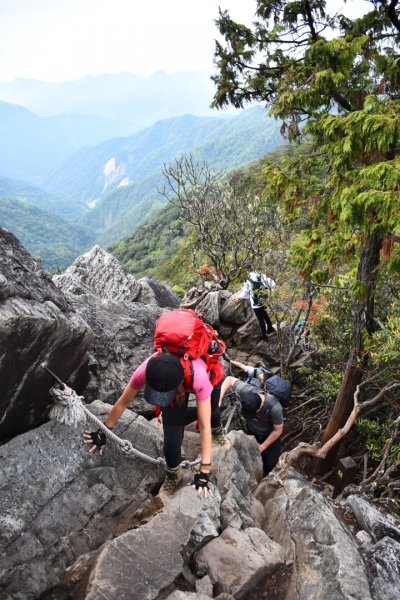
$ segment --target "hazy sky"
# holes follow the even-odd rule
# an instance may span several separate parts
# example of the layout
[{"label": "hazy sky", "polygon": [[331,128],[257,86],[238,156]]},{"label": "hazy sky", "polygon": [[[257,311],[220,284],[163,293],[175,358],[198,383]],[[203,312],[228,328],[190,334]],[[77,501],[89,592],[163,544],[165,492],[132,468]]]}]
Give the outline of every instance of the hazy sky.
[{"label": "hazy sky", "polygon": [[[218,6],[229,10],[235,20],[250,24],[254,15],[255,0],[0,0],[0,81],[7,81],[21,76],[50,81],[62,81],[79,78],[85,75],[112,74],[128,71],[145,77],[161,69],[169,73],[186,70],[195,71],[212,71],[214,43],[217,33],[214,22],[218,13]],[[356,7],[366,3],[361,0],[353,0],[347,4],[347,13],[356,14]],[[335,1],[335,10],[342,7]]]}]

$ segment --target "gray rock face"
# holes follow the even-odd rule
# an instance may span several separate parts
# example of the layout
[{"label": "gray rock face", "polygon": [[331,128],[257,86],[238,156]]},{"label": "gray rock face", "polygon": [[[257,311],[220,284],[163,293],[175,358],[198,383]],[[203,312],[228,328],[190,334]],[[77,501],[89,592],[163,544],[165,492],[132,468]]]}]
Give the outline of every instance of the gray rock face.
[{"label": "gray rock face", "polygon": [[372,547],[369,551],[365,553],[365,559],[369,567],[369,576],[372,596],[374,600],[397,600],[400,596],[400,543],[388,537],[385,537]]},{"label": "gray rock face", "polygon": [[400,543],[400,529],[396,524],[395,520],[390,515],[385,515],[381,512],[363,495],[354,494],[349,496],[346,500],[346,503],[351,507],[358,522],[361,527],[370,534],[375,542],[386,536],[388,536]]},{"label": "gray rock face", "polygon": [[63,279],[70,281],[71,277],[79,280],[90,288],[99,296],[105,299],[135,302],[139,294],[141,289],[140,285],[132,275],[128,273],[124,267],[113,256],[102,249],[96,244],[91,250],[75,259],[74,263],[66,270],[64,274],[55,276],[54,281],[61,287],[63,287]]},{"label": "gray rock face", "polygon": [[[163,468],[152,465],[136,457],[127,457],[114,447],[108,445],[103,456],[89,454],[82,440],[82,431],[51,422],[16,438],[0,448],[0,459],[2,466],[0,497],[1,532],[0,545],[1,597],[29,600],[37,598],[45,591],[63,580],[66,569],[81,556],[98,549],[114,531],[124,512],[137,507],[149,496],[149,490],[163,480]],[[153,457],[160,456],[161,440],[160,433],[146,421],[130,411],[126,411],[115,428],[117,435],[130,440],[135,447]],[[96,401],[90,409],[103,420],[111,407]]]},{"label": "gray rock face", "polygon": [[284,481],[284,485],[276,487],[271,479],[264,480],[257,489],[255,495],[265,506],[265,524],[264,529],[268,535],[282,546],[287,560],[294,560],[294,570],[286,600],[326,600],[326,598],[364,600],[371,598],[369,585],[364,565],[356,544],[347,528],[339,520],[334,513],[331,503],[300,476],[291,476]]},{"label": "gray rock face", "polygon": [[219,305],[220,291],[213,292],[209,292],[205,298],[196,306],[196,311],[203,320],[207,323],[213,327],[218,328],[220,324]]},{"label": "gray rock face", "polygon": [[220,502],[217,496],[203,500],[196,495],[191,488],[183,487],[166,504],[164,510],[149,523],[138,529],[130,531],[107,544],[101,552],[91,575],[86,591],[85,600],[96,600],[100,597],[120,599],[151,600],[157,597],[162,589],[171,584],[182,571],[184,564],[183,557],[186,548],[191,542],[191,534],[200,516],[211,505]]},{"label": "gray rock face", "polygon": [[87,383],[89,376],[87,351],[94,335],[82,318],[76,314],[62,291],[55,286],[48,275],[39,268],[37,263],[13,235],[0,228],[0,346],[1,350],[0,373],[0,442],[36,426],[47,418],[49,400],[47,394],[54,381],[40,366],[43,361],[64,380],[70,379],[79,390]]},{"label": "gray rock face", "polygon": [[[84,317],[94,333],[94,340],[91,350],[92,357],[91,366],[91,380],[84,393],[86,400],[90,401],[96,399],[113,404],[128,382],[134,369],[146,358],[151,355],[152,351],[155,322],[163,310],[155,306],[146,306],[135,303],[108,300],[104,300],[93,294],[88,295],[69,295],[70,300],[76,311]],[[135,400],[135,406],[139,406],[140,400]],[[140,406],[144,407],[143,401]]]},{"label": "gray rock face", "polygon": [[186,293],[181,302],[181,308],[195,309],[202,300],[211,292],[218,292],[222,290],[221,286],[214,282],[206,281],[198,287],[193,287]]},{"label": "gray rock face", "polygon": [[141,287],[141,290],[136,300],[138,302],[144,304],[151,304],[166,308],[178,308],[180,303],[180,299],[167,284],[154,280],[148,277],[144,277],[137,280]]},{"label": "gray rock face", "polygon": [[212,598],[213,596],[213,585],[211,581],[211,578],[207,575],[197,580],[195,584],[195,588],[197,593],[200,594],[204,594]]},{"label": "gray rock face", "polygon": [[[94,332],[95,338],[91,351],[91,379],[85,390],[85,397],[88,402],[96,399],[113,404],[128,382],[133,371],[143,360],[152,354],[155,322],[163,311],[160,306],[178,307],[179,299],[167,285],[145,278],[138,281],[124,269],[116,259],[96,245],[91,251],[77,258],[73,264],[63,275],[55,276],[54,280],[65,292],[77,313],[83,316]],[[147,414],[151,408],[139,397],[135,402],[136,410]]]},{"label": "gray rock face", "polygon": [[220,318],[224,322],[237,325],[242,325],[250,319],[253,313],[252,309],[249,302],[244,300],[236,301],[233,295],[229,294],[221,298]]},{"label": "gray rock face", "polygon": [[203,593],[199,593],[185,592],[177,590],[172,593],[172,594],[168,595],[166,599],[164,600],[212,600],[214,596],[207,595]]},{"label": "gray rock face", "polygon": [[[85,600],[90,600],[101,595],[113,600],[131,598],[136,600],[157,598],[162,589],[167,589],[183,571],[190,557],[203,546],[218,536],[222,523],[224,498],[234,489],[232,497],[236,497],[240,523],[254,523],[248,513],[251,512],[251,493],[248,486],[250,475],[246,474],[235,449],[228,451],[215,447],[213,451],[213,478],[219,487],[213,487],[214,496],[206,500],[199,498],[191,487],[184,486],[169,499],[165,500],[165,508],[145,526],[117,538],[104,547],[92,572],[86,592]],[[254,450],[251,436],[231,434],[230,437],[235,447],[241,447],[241,458],[247,455],[246,464],[251,464]],[[258,464],[250,469],[253,478],[258,472]],[[228,481],[228,472],[231,480],[231,486]],[[263,539],[267,537],[260,531]],[[187,477],[191,478],[190,472]]]},{"label": "gray rock face", "polygon": [[238,529],[255,526],[259,521],[259,505],[251,492],[251,487],[262,479],[262,462],[258,448],[258,444],[253,436],[249,436],[240,431],[232,431],[228,435],[234,450],[221,450],[213,456],[213,478],[223,498],[221,508],[221,528],[232,527]]},{"label": "gray rock face", "polygon": [[268,537],[262,530],[255,528],[247,528],[244,532],[233,528],[226,528],[219,537],[209,543],[199,551],[196,557],[196,567],[199,574],[207,572],[213,584],[222,582],[229,587],[234,597],[238,599],[247,597],[248,592],[285,561],[279,545]]}]

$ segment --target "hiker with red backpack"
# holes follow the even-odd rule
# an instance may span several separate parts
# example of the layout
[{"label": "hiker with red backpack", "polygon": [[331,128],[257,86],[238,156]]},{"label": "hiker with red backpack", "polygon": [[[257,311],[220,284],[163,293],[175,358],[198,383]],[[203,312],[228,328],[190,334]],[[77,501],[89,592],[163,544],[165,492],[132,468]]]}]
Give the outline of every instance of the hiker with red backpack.
[{"label": "hiker with red backpack", "polygon": [[[159,493],[168,496],[173,494],[182,479],[181,452],[189,393],[194,393],[197,403],[197,412],[200,434],[201,461],[199,470],[195,475],[192,484],[199,494],[206,497],[210,494],[209,481],[212,442],[225,448],[230,448],[230,443],[224,433],[221,423],[219,406],[220,384],[224,374],[224,368],[219,359],[226,349],[224,343],[218,339],[215,331],[201,320],[195,312],[187,309],[165,312],[157,321],[154,340],[155,353],[138,366],[125,389],[113,407],[105,422],[107,428],[112,429],[124,411],[143,387],[145,400],[161,410],[164,435],[164,453],[167,467],[165,479]],[[84,437],[85,443],[91,445],[90,452],[97,450],[103,454],[106,437],[101,431],[92,432],[86,431]]]},{"label": "hiker with red backpack", "polygon": [[263,463],[264,477],[277,465],[281,451],[281,438],[283,430],[283,411],[287,409],[290,403],[291,395],[291,384],[279,376],[271,374],[264,382],[262,389],[258,383],[247,383],[229,375],[224,381],[221,387],[220,403],[222,403],[225,395],[232,388],[240,400],[242,412],[248,432],[254,435],[259,444],[259,449]]}]

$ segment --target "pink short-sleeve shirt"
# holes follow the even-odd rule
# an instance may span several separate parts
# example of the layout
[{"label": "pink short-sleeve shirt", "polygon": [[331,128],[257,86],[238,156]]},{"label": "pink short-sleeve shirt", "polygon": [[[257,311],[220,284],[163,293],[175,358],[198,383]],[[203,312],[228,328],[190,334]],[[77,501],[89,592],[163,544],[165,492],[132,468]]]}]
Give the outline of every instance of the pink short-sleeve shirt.
[{"label": "pink short-sleeve shirt", "polygon": [[[200,358],[199,358],[192,361],[193,371],[193,385],[190,391],[195,395],[197,402],[203,401],[210,397],[213,387],[208,376],[205,362]],[[145,374],[147,363],[151,356],[139,365],[132,375],[130,381],[131,386],[136,389],[140,389],[146,384]]]}]

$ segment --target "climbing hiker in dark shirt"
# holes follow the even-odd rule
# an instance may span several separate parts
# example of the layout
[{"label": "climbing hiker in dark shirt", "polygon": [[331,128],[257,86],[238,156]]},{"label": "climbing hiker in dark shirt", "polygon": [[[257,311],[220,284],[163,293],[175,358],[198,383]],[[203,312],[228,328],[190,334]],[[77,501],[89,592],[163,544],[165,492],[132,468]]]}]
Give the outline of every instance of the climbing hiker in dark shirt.
[{"label": "climbing hiker in dark shirt", "polygon": [[253,434],[259,444],[259,450],[263,461],[264,475],[268,474],[278,462],[281,451],[281,438],[283,430],[283,412],[289,406],[291,390],[290,383],[273,374],[264,384],[264,389],[260,389],[257,385],[246,383],[232,376],[228,376],[224,381],[221,388],[220,402],[222,403],[225,395],[231,388],[239,398],[248,431]]}]

